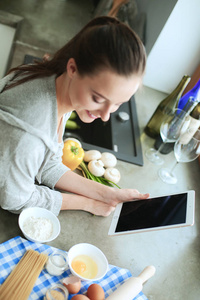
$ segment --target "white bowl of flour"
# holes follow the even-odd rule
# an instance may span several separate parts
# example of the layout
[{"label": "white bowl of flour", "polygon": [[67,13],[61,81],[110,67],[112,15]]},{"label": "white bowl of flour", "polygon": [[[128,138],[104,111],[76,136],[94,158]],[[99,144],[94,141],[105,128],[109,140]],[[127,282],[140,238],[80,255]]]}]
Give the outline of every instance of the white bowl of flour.
[{"label": "white bowl of flour", "polygon": [[20,229],[25,237],[26,238],[31,241],[34,242],[44,243],[49,242],[53,240],[59,235],[60,231],[60,223],[57,217],[50,211],[46,209],[38,207],[31,207],[26,209],[25,209],[20,213],[18,221]]}]

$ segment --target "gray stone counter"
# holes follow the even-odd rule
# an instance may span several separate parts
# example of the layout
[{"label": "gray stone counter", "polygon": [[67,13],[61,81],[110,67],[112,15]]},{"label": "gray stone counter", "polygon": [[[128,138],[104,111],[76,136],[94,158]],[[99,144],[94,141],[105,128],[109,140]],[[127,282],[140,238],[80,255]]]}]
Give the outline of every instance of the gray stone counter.
[{"label": "gray stone counter", "polygon": [[[76,243],[85,242],[92,243],[101,249],[107,257],[110,264],[129,269],[133,276],[137,276],[147,265],[154,265],[156,268],[156,274],[144,286],[143,292],[147,296],[149,300],[195,300],[199,299],[200,291],[199,279],[200,259],[200,248],[199,229],[200,225],[199,210],[200,189],[199,185],[200,171],[198,160],[188,163],[178,165],[175,172],[178,176],[178,183],[175,185],[169,185],[162,182],[158,177],[157,172],[160,166],[156,166],[149,162],[144,155],[144,166],[138,166],[119,161],[118,166],[122,176],[120,186],[124,188],[135,188],[143,192],[149,192],[151,196],[167,193],[180,192],[191,189],[196,190],[196,202],[195,225],[191,227],[180,228],[119,236],[113,237],[108,236],[108,230],[112,219],[112,215],[106,218],[94,216],[88,213],[79,211],[64,211],[60,213],[59,218],[61,225],[61,233],[59,237],[48,245],[67,250]],[[154,144],[154,140],[146,136],[143,132],[144,127],[160,100],[164,99],[164,94],[145,87],[136,95],[136,101],[139,121],[141,132],[141,137],[143,152]],[[0,209],[0,242],[3,242],[18,235],[22,235],[18,227],[18,216]],[[172,166],[175,161],[173,153],[164,156],[166,166]]]}]

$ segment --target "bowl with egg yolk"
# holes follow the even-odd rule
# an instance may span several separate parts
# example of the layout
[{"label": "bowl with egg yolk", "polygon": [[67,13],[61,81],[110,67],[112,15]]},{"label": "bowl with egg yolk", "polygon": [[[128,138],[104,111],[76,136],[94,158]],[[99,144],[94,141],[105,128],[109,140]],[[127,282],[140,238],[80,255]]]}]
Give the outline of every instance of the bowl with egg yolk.
[{"label": "bowl with egg yolk", "polygon": [[81,243],[75,245],[69,249],[68,254],[68,262],[71,273],[76,276],[85,281],[95,281],[100,279],[105,276],[108,270],[108,262],[106,257],[102,251],[94,245],[86,243]]}]

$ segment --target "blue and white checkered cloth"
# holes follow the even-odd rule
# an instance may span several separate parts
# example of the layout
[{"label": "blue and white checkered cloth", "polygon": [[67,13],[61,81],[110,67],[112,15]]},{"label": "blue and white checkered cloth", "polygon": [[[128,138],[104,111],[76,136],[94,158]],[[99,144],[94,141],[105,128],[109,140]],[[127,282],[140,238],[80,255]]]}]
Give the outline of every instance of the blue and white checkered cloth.
[{"label": "blue and white checkered cloth", "polygon": [[[0,245],[0,284],[2,284],[20,260],[27,250],[32,249],[41,253],[51,254],[56,248],[50,246],[45,244],[34,243],[18,236],[5,242]],[[94,282],[101,285],[105,292],[105,296],[107,297],[119,286],[127,279],[132,276],[129,270],[120,268],[109,264],[109,269],[106,275],[99,281]],[[54,284],[54,283],[58,283],[64,278],[72,274],[68,268],[61,276],[53,276],[49,275],[45,269],[43,269],[35,284],[33,289],[29,297],[29,300],[42,300],[48,288]],[[86,292],[88,288],[91,283],[86,281],[82,281],[80,293],[82,294]],[[133,300],[148,300],[146,296],[141,292]],[[73,295],[69,295],[70,300]]]}]

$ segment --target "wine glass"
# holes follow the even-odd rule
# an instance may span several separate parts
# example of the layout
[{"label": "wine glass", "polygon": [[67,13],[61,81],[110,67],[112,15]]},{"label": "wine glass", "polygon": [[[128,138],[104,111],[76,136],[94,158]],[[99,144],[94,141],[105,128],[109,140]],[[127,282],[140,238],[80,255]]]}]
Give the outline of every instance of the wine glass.
[{"label": "wine glass", "polygon": [[157,165],[159,165],[163,164],[164,160],[160,157],[159,153],[162,148],[167,142],[170,143],[174,142],[179,138],[180,134],[183,129],[183,125],[184,125],[184,129],[187,125],[188,124],[184,124],[186,115],[188,115],[186,111],[180,109],[176,109],[176,110],[165,116],[165,118],[162,123],[160,129],[160,135],[162,139],[163,142],[157,150],[153,148],[148,149],[145,153],[146,156],[148,160]]},{"label": "wine glass", "polygon": [[170,170],[166,168],[161,168],[158,172],[159,177],[166,183],[170,184],[174,184],[177,182],[177,178],[173,172],[178,163],[183,162],[189,162],[194,160],[199,156],[200,152],[200,130],[197,130],[195,134],[193,136],[192,133],[192,129],[187,129],[189,130],[182,135],[180,137],[176,142],[174,148],[174,152],[176,160],[176,162],[174,166]]}]

